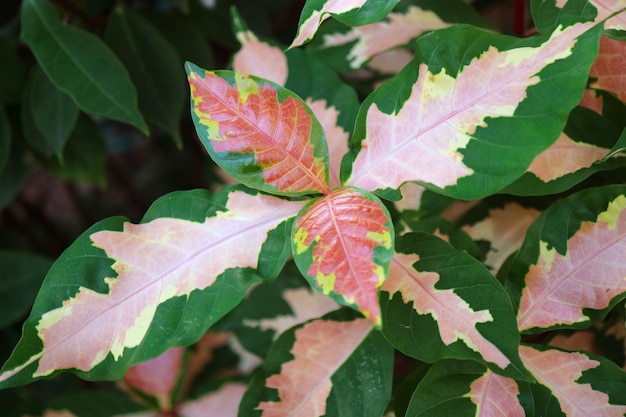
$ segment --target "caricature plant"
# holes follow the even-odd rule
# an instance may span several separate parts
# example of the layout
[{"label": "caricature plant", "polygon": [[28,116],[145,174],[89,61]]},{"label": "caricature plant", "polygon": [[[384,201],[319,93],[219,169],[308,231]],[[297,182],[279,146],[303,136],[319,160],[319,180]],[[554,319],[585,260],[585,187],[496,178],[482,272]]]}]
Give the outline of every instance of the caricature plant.
[{"label": "caricature plant", "polygon": [[[23,385],[68,371],[90,381],[123,379],[144,402],[111,411],[100,405],[101,415],[378,416],[624,416],[626,412],[626,375],[624,371],[624,300],[626,292],[626,192],[623,150],[626,143],[626,2],[619,0],[539,0],[530,2],[537,34],[523,38],[497,34],[462,1],[308,1],[304,6],[295,39],[289,48],[257,38],[233,9],[232,20],[241,48],[232,60],[232,70],[207,70],[187,62],[192,122],[211,159],[237,182],[218,191],[196,190],[169,193],[155,202],[138,225],[116,216],[97,223],[76,240],[50,268],[23,329],[22,338],[0,373],[1,388]],[[232,348],[263,358],[235,374],[222,375],[187,397],[191,362],[214,337],[228,337]],[[46,0],[25,0],[22,14],[54,15]],[[50,415],[80,415],[69,402]],[[368,94],[360,104],[350,83]],[[24,41],[35,43],[24,28]]]}]

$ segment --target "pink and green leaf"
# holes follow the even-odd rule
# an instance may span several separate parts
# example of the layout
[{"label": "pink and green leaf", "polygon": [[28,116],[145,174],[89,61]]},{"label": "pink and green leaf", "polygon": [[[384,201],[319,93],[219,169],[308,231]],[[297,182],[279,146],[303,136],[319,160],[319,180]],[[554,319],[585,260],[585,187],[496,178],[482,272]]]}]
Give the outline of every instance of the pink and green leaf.
[{"label": "pink and green leaf", "polygon": [[188,62],[186,67],[191,91],[192,106],[191,111],[198,136],[214,161],[236,179],[247,186],[271,193],[281,195],[326,194],[330,192],[328,184],[328,151],[321,125],[301,99],[288,90],[272,82],[249,75],[226,71],[205,71]]},{"label": "pink and green leaf", "polygon": [[397,4],[399,0],[384,0],[383,2],[376,0],[307,0],[302,10],[295,39],[292,41],[291,48],[299,46],[312,39],[323,21],[332,16],[339,21],[356,26],[363,25],[375,22],[384,18],[393,7]]},{"label": "pink and green leaf", "polygon": [[470,359],[482,362],[495,372],[509,376],[524,379],[529,378],[518,356],[519,337],[512,306],[503,287],[479,261],[464,252],[453,249],[449,244],[431,235],[419,233],[410,233],[397,238],[396,251],[389,268],[389,275],[382,288],[381,303],[383,314],[383,332],[393,346],[404,353],[423,361],[432,363],[445,358]]},{"label": "pink and green leaf", "polygon": [[149,360],[135,365],[128,369],[123,378],[123,386],[128,389],[139,392],[139,394],[155,400],[158,410],[170,410],[174,404],[176,399],[177,389],[182,379],[184,368],[185,348],[181,347],[175,347],[168,350],[161,355]]},{"label": "pink and green leaf", "polygon": [[341,80],[336,73],[309,54],[295,48],[284,53],[281,49],[260,39],[248,29],[239,13],[233,12],[233,23],[238,38],[242,44],[242,48],[236,54],[233,61],[233,69],[237,72],[250,74],[271,80],[287,88],[302,97],[323,128],[328,146],[329,160],[329,185],[332,190],[341,185],[339,178],[341,160],[348,150],[349,134],[353,129],[358,107],[358,101],[355,91]]},{"label": "pink and green leaf", "polygon": [[523,408],[518,397],[522,391],[519,385],[523,387],[523,393],[527,394],[526,383],[519,383],[514,380],[494,373],[478,363],[467,361],[444,360],[434,364],[418,384],[412,397],[406,415],[420,417],[450,415],[461,417],[522,417],[530,415],[525,412],[530,411],[528,402]]},{"label": "pink and green leaf", "polygon": [[[121,377],[131,365],[157,356],[170,347],[193,343],[214,323],[238,304],[250,286],[262,277],[270,279],[275,277],[289,255],[287,238],[291,227],[291,219],[302,207],[304,202],[293,202],[259,194],[249,194],[244,188],[230,188],[213,196],[203,191],[180,192],[163,197],[147,214],[145,223],[131,224],[119,218],[103,221],[86,232],[57,260],[46,277],[24,330],[22,340],[0,374],[0,387],[25,383],[69,368],[86,379],[112,379]],[[167,217],[158,217],[157,213],[169,213]],[[199,317],[197,311],[206,311]]]},{"label": "pink and green leaf", "polygon": [[[393,361],[393,350],[379,333],[373,330],[372,324],[366,319],[354,317],[354,313],[343,310],[292,329],[282,335],[271,349],[261,369],[254,377],[241,405],[240,416],[275,416],[301,415],[312,416],[331,415],[370,417],[382,415],[390,399]],[[377,389],[371,390],[374,385]]]},{"label": "pink and green leaf", "polygon": [[555,204],[543,213],[529,229],[526,238],[509,271],[508,286],[513,298],[520,301],[517,317],[518,327],[523,331],[542,331],[547,328],[562,327],[579,328],[587,326],[593,319],[601,318],[618,302],[626,296],[626,266],[623,255],[626,248],[626,187],[615,185],[581,191]]},{"label": "pink and green leaf", "polygon": [[475,199],[496,192],[522,175],[533,159],[555,141],[562,130],[568,113],[577,104],[587,82],[588,70],[596,56],[600,31],[590,23],[578,23],[567,27],[559,26],[552,34],[523,39],[492,35],[467,26],[457,26],[420,37],[416,43],[417,57],[401,73],[375,91],[363,104],[357,120],[357,127],[351,142],[351,167],[341,172],[346,184],[373,191],[395,190],[407,181],[417,181],[454,198]]},{"label": "pink and green leaf", "polygon": [[585,417],[589,416],[622,417],[626,412],[626,374],[610,361],[584,352],[568,352],[542,347],[520,346],[520,356],[527,368],[539,382],[550,391],[550,395],[556,399],[562,413],[567,417]]},{"label": "pink and green leaf", "polygon": [[394,229],[387,210],[374,195],[354,188],[339,188],[327,196],[311,202],[302,211],[294,223],[294,234],[292,244],[295,261],[302,273],[317,290],[330,295],[342,304],[352,306],[360,311],[377,326],[382,324],[378,299],[379,290],[387,275],[388,266],[393,254]]},{"label": "pink and green leaf", "polygon": [[[444,3],[438,2],[400,2],[383,20],[362,26],[334,25],[327,25],[321,28],[318,37],[313,40],[308,48],[313,54],[340,71],[352,71],[365,67],[383,73],[397,73],[404,65],[399,66],[398,71],[391,69],[398,66],[389,61],[398,60],[406,64],[413,56],[406,48],[419,36],[433,30],[449,27],[455,22],[471,23],[480,26],[488,26],[472,7],[460,0],[452,0]],[[402,56],[411,56],[408,60]]]},{"label": "pink and green leaf", "polygon": [[622,0],[559,0],[541,1],[533,0],[531,3],[531,10],[535,24],[540,31],[550,30],[554,26],[565,18],[573,17],[579,19],[599,23],[604,21],[604,28],[608,30],[622,31],[626,30],[626,2]]},{"label": "pink and green leaf", "polygon": [[596,79],[591,85],[592,88],[605,90],[613,93],[619,97],[622,102],[626,102],[626,74],[622,71],[626,66],[626,43],[603,36],[600,40],[600,48],[598,57],[591,68],[590,76]]}]

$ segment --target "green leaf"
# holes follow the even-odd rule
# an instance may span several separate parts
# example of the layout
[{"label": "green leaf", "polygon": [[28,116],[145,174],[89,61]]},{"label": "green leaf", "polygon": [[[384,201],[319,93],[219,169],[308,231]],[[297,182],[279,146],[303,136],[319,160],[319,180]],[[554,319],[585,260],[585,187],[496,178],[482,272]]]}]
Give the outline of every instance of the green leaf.
[{"label": "green leaf", "polygon": [[79,183],[92,183],[104,188],[106,184],[106,166],[107,152],[104,140],[96,124],[86,114],[81,114],[72,133],[65,147],[63,154],[62,163],[56,160],[50,160],[44,161],[44,165],[59,178],[65,181]]},{"label": "green leaf", "polygon": [[4,170],[0,172],[0,208],[4,207],[11,202],[21,188],[29,173],[31,167],[25,162],[25,150],[20,141],[13,141],[10,146],[10,150]]},{"label": "green leaf", "polygon": [[184,103],[185,94],[184,73],[182,68],[178,65],[180,59],[172,46],[151,23],[133,9],[117,7],[111,16],[106,32],[105,40],[125,65],[138,92],[139,107],[149,123],[162,129],[170,135],[178,146],[182,146],[179,125]]},{"label": "green leaf", "polygon": [[6,165],[9,158],[11,148],[12,136],[12,130],[11,125],[3,105],[0,105],[0,174],[2,173]]},{"label": "green leaf", "polygon": [[389,267],[389,274],[381,289],[381,309],[383,313],[383,333],[393,346],[407,355],[429,363],[445,358],[470,359],[482,362],[494,372],[512,377],[531,380],[518,355],[520,337],[516,325],[512,306],[503,287],[481,263],[467,253],[456,250],[439,238],[421,233],[410,233],[397,238],[396,252]]},{"label": "green leaf", "polygon": [[32,78],[29,82],[30,86],[27,100],[23,104],[23,110],[31,112],[34,123],[33,127],[41,134],[34,137],[40,140],[44,142],[29,142],[37,151],[48,157],[53,155],[62,160],[63,150],[79,115],[79,109],[71,98],[56,87],[39,67],[35,66],[30,74]]},{"label": "green leaf", "polygon": [[58,397],[48,407],[49,410],[58,410],[62,416],[64,411],[68,411],[72,413],[77,417],[108,417],[126,415],[140,415],[141,412],[151,412],[146,407],[139,405],[126,394],[120,392],[93,389],[89,390],[77,390]]},{"label": "green leaf", "polygon": [[117,58],[99,38],[80,29],[62,24],[53,5],[47,0],[24,0],[21,13],[22,39],[29,45],[42,68],[57,87],[72,97],[78,106],[86,112],[131,124],[147,135],[148,129],[138,109],[136,92],[126,70]]},{"label": "green leaf", "polygon": [[24,83],[26,71],[25,66],[22,62],[17,52],[17,48],[13,47],[8,41],[0,37],[0,62],[2,62],[2,70],[0,73],[0,102],[13,103],[19,102],[22,88]]},{"label": "green leaf", "polygon": [[36,294],[43,279],[52,263],[52,261],[39,255],[6,250],[0,252],[0,263],[3,267],[4,279],[0,281],[0,328],[4,328],[22,318],[30,309],[33,303]]}]

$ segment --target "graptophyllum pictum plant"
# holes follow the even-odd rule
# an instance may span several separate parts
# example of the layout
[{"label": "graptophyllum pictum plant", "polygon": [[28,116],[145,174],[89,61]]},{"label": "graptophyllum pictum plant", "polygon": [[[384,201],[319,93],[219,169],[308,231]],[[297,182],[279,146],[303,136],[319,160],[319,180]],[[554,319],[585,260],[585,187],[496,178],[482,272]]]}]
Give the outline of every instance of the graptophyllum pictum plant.
[{"label": "graptophyllum pictum plant", "polygon": [[[626,279],[626,189],[623,165],[624,133],[626,1],[620,0],[537,0],[531,4],[537,35],[522,38],[495,34],[461,2],[344,0],[308,1],[303,10],[295,40],[286,51],[255,36],[233,10],[233,23],[242,48],[232,59],[233,70],[209,71],[187,63],[192,115],[198,136],[212,159],[238,183],[216,192],[201,190],[174,192],[156,201],[138,225],[116,217],[98,222],[75,241],[50,269],[23,329],[22,339],[0,373],[0,388],[22,385],[69,370],[88,380],[125,379],[145,396],[158,398],[154,407],[187,416],[216,415],[215,395],[230,396],[240,416],[512,416],[622,416],[626,414],[626,376],[617,357],[592,344],[567,344],[551,336],[566,334],[623,338]],[[209,329],[231,330],[238,319],[240,345],[265,356],[251,378],[229,383],[193,404],[172,401],[174,387],[158,395],[135,375],[184,362],[180,347],[196,343]],[[362,103],[331,67],[348,75],[385,75]],[[310,319],[279,334],[267,324],[283,314]],[[291,259],[318,295],[297,296]],[[415,371],[394,374],[394,359]],[[474,208],[457,204],[473,200]],[[135,365],[153,359],[150,366]]]}]

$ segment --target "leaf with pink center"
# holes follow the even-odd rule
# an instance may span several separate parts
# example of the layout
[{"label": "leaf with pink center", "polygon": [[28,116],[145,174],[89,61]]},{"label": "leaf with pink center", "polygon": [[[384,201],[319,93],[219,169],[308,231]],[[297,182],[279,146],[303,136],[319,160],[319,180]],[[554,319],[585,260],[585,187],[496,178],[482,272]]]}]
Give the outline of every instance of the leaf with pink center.
[{"label": "leaf with pink center", "polygon": [[172,408],[175,398],[177,389],[183,375],[185,350],[183,347],[175,347],[168,350],[161,355],[157,357],[133,366],[127,370],[122,381],[124,387],[141,392],[142,394],[155,399],[159,410],[168,410]]},{"label": "leaf with pink center", "polygon": [[450,415],[461,417],[522,417],[534,414],[527,414],[531,409],[527,401],[523,408],[518,397],[522,391],[519,385],[523,386],[523,394],[528,395],[527,383],[519,383],[514,380],[494,373],[477,363],[468,361],[445,360],[438,362],[431,367],[417,386],[410,402],[406,415],[420,417]]},{"label": "leaf with pink center", "polygon": [[381,323],[378,295],[380,288],[386,277],[389,263],[393,254],[394,230],[387,210],[374,195],[354,188],[339,188],[327,196],[313,201],[303,208],[294,225],[294,234],[292,243],[295,262],[302,273],[317,290],[330,295],[342,304],[352,306],[360,311],[378,327]]},{"label": "leaf with pink center", "polygon": [[622,31],[626,30],[626,1],[622,0],[587,0],[583,1],[571,0],[551,0],[549,1],[535,1],[531,2],[531,10],[537,28],[541,31],[549,30],[559,22],[566,18],[572,17],[598,23],[604,22],[605,29],[609,30]]},{"label": "leaf with pink center", "polygon": [[205,71],[188,62],[186,69],[191,90],[192,115],[198,136],[214,161],[240,182],[253,188],[279,195],[328,194],[328,151],[322,127],[302,100],[290,91],[272,82],[248,75],[227,71]]},{"label": "leaf with pink center", "polygon": [[[382,415],[390,399],[393,358],[393,350],[367,319],[354,318],[354,312],[341,310],[324,317],[293,328],[282,335],[272,347],[261,369],[254,377],[242,402],[239,415],[243,417],[254,416],[270,417],[275,416],[312,416],[332,415],[374,417]],[[371,390],[372,385],[378,389]]]},{"label": "leaf with pink center", "polygon": [[626,74],[622,71],[626,66],[626,43],[603,36],[600,40],[600,49],[598,57],[591,68],[590,76],[596,79],[591,85],[591,88],[602,89],[613,93],[619,97],[621,101],[626,102]]},{"label": "leaf with pink center", "polygon": [[622,255],[626,249],[626,186],[607,186],[599,188],[591,188],[575,194],[555,204],[543,213],[529,229],[525,240],[510,269],[507,285],[514,299],[520,302],[517,316],[518,326],[523,331],[542,331],[547,328],[562,327],[584,328],[594,319],[601,318],[618,302],[626,296],[626,265]]},{"label": "leaf with pink center", "polygon": [[[241,187],[226,189],[214,196],[202,191],[181,192],[163,197],[146,215],[146,223],[132,224],[117,218],[100,223],[80,237],[53,266],[44,282],[15,354],[6,362],[0,375],[0,385],[10,386],[53,374],[64,369],[74,370],[87,379],[119,379],[131,365],[157,356],[170,347],[193,343],[214,323],[239,303],[250,286],[262,277],[273,279],[282,267],[289,253],[287,236],[291,228],[291,219],[303,206],[304,202],[288,201],[267,195],[251,194]],[[207,312],[198,317],[197,311]]]},{"label": "leaf with pink center", "polygon": [[389,275],[382,288],[381,305],[383,313],[383,332],[392,345],[405,354],[426,362],[435,362],[443,358],[472,359],[485,363],[494,372],[521,379],[529,379],[518,356],[519,336],[515,324],[513,309],[504,289],[500,284],[479,261],[464,252],[456,250],[442,240],[431,235],[419,233],[410,233],[397,238],[396,253],[389,266]]},{"label": "leaf with pink center", "polygon": [[196,398],[187,400],[177,407],[177,414],[181,417],[203,417],[208,416],[237,417],[240,402],[247,388],[246,384],[239,382],[227,382],[221,386],[218,390],[207,393]]},{"label": "leaf with pink center", "polygon": [[399,0],[386,0],[382,2],[375,0],[307,0],[302,10],[295,39],[292,41],[291,48],[299,46],[312,39],[323,21],[332,16],[342,22],[356,26],[368,24],[383,19]]},{"label": "leaf with pink center", "polygon": [[568,417],[585,417],[592,416],[615,417],[623,417],[626,412],[626,374],[614,364],[606,359],[582,352],[568,352],[542,347],[520,346],[520,356],[527,368],[535,377],[539,383],[546,387],[557,401],[563,414]]},{"label": "leaf with pink center", "polygon": [[381,193],[396,189],[408,181],[417,181],[455,198],[476,199],[496,192],[522,175],[534,157],[553,143],[562,130],[569,112],[575,105],[587,82],[588,70],[596,56],[599,27],[581,23],[555,29],[553,33],[525,39],[515,39],[489,34],[467,26],[459,26],[433,32],[418,39],[416,43],[417,58],[399,74],[370,95],[363,104],[357,120],[357,127],[351,141],[351,172],[342,172],[346,184]]}]

